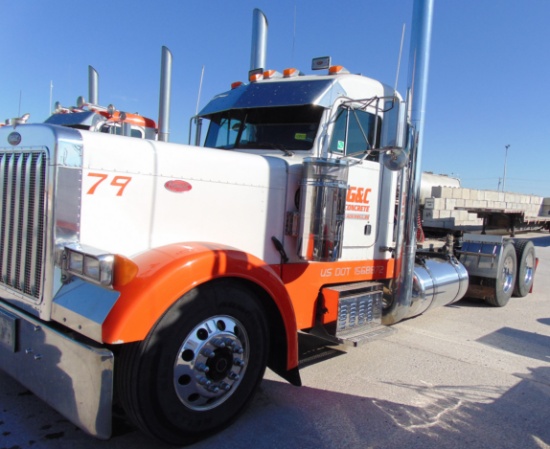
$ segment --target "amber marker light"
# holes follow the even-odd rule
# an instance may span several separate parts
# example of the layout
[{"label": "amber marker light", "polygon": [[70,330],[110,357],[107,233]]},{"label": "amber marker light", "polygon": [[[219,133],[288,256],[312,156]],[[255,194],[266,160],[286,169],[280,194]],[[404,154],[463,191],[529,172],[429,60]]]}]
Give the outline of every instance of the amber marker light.
[{"label": "amber marker light", "polygon": [[114,272],[113,287],[119,287],[126,285],[133,280],[136,276],[138,272],[138,268],[137,264],[128,258],[122,255],[115,254],[114,267]]},{"label": "amber marker light", "polygon": [[281,74],[275,70],[271,69],[264,72],[263,77],[265,79],[270,79],[277,78],[281,77]]},{"label": "amber marker light", "polygon": [[284,78],[285,76],[286,78],[298,76],[299,72],[296,68],[288,68],[283,71]]},{"label": "amber marker light", "polygon": [[344,74],[348,74],[349,72],[346,68],[341,65],[334,65],[329,68],[329,74],[331,75]]}]

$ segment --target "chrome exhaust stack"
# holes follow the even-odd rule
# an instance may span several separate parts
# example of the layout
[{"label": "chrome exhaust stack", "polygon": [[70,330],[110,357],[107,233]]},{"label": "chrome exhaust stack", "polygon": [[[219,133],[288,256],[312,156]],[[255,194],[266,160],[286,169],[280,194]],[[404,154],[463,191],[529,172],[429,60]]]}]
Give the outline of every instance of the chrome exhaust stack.
[{"label": "chrome exhaust stack", "polygon": [[88,100],[90,104],[98,105],[99,103],[98,80],[99,76],[97,71],[91,66],[88,66]]},{"label": "chrome exhaust stack", "polygon": [[158,141],[168,141],[169,130],[171,85],[172,61],[172,55],[168,47],[162,46],[161,70],[159,108],[158,129]]},{"label": "chrome exhaust stack", "polygon": [[413,10],[407,94],[410,132],[408,145],[410,149],[409,163],[407,167],[403,168],[401,176],[401,189],[398,209],[400,214],[395,254],[395,273],[388,303],[384,312],[384,324],[393,324],[405,318],[409,315],[413,293],[413,280],[415,276],[416,238],[418,208],[420,195],[421,163],[424,122],[433,15],[434,0],[415,0]]},{"label": "chrome exhaust stack", "polygon": [[266,67],[267,40],[268,28],[268,22],[264,13],[260,9],[256,8],[253,11],[252,41],[251,52],[251,61],[250,70],[265,69]]}]

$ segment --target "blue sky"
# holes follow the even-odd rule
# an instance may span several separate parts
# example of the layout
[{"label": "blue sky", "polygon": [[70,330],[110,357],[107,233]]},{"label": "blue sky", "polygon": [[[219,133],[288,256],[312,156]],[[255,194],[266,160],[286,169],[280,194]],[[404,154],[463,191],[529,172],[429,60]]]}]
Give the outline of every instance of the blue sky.
[{"label": "blue sky", "polygon": [[[2,15],[0,54],[3,62],[0,71],[0,121],[29,111],[32,121],[44,121],[49,114],[51,81],[53,85],[53,100],[72,106],[79,95],[87,95],[88,64],[99,72],[99,100],[104,105],[112,103],[119,109],[157,118],[161,47],[165,44],[173,54],[172,96],[170,141],[187,142],[189,121],[196,108],[201,71],[204,65],[204,78],[200,106],[204,106],[213,95],[228,89],[233,81],[246,80],[250,62],[252,12],[255,6],[263,10],[269,21],[267,66],[281,71],[288,67],[296,67],[309,74],[312,57],[330,55],[333,62],[391,85],[395,82],[402,27],[406,24],[406,37],[398,90],[403,93],[407,80],[408,39],[411,28],[412,0],[279,0],[194,1],[180,0],[135,1],[27,0],[0,0]],[[459,176],[464,187],[496,190],[504,174],[505,145],[509,145],[505,190],[550,197],[550,81],[550,0],[435,0],[435,6],[422,166],[423,170]]]}]

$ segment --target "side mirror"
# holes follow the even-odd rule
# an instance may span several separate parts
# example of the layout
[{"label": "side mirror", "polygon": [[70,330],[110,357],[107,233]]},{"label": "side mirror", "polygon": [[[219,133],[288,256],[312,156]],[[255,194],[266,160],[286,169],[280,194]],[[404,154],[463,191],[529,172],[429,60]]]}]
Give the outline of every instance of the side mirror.
[{"label": "side mirror", "polygon": [[407,164],[409,157],[409,150],[407,146],[407,111],[406,102],[400,100],[396,97],[391,101],[389,101],[386,110],[382,127],[381,142],[381,150],[383,153],[383,162],[387,169],[396,171],[401,169]]}]

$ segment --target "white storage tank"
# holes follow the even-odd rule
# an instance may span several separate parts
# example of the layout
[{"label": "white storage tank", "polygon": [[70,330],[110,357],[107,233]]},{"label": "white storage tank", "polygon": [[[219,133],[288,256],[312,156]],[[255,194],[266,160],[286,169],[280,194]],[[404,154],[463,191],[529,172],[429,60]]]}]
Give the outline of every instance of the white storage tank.
[{"label": "white storage tank", "polygon": [[424,204],[426,198],[432,198],[432,187],[437,186],[449,187],[453,187],[457,188],[461,187],[460,179],[458,178],[443,174],[435,174],[431,172],[423,172],[421,177],[420,196],[420,204]]}]

